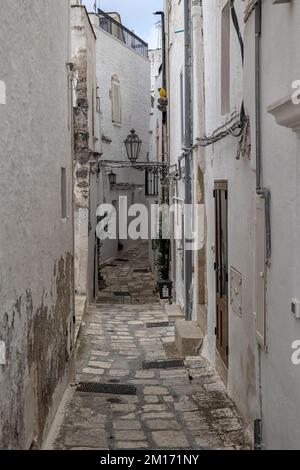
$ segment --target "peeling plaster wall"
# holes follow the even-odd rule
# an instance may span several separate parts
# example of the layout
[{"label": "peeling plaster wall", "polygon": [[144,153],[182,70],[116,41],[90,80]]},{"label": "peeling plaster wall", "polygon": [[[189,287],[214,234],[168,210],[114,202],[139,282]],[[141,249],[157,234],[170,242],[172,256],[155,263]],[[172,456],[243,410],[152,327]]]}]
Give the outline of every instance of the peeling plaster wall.
[{"label": "peeling plaster wall", "polygon": [[[26,449],[34,442],[39,447],[45,437],[66,387],[73,374],[73,233],[72,200],[72,139],[71,100],[67,64],[69,60],[69,0],[33,0],[29,2],[2,0],[0,4],[1,27],[0,32],[0,80],[6,83],[6,104],[0,104],[0,147],[1,169],[0,198],[2,202],[0,210],[1,219],[0,230],[0,340],[6,345],[5,364],[0,366],[0,447],[6,449]],[[67,182],[67,218],[62,219],[61,182],[61,167],[66,168]]]}]

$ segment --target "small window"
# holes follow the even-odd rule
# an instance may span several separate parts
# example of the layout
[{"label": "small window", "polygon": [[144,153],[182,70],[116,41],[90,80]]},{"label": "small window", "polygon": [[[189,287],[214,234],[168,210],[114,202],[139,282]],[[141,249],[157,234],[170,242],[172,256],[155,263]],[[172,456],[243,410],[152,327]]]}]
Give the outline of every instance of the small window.
[{"label": "small window", "polygon": [[62,219],[66,219],[67,217],[67,191],[66,172],[66,168],[61,168],[61,217]]},{"label": "small window", "polygon": [[230,20],[230,2],[227,2],[222,11],[221,24],[221,111],[222,115],[229,113],[230,109]]},{"label": "small window", "polygon": [[94,138],[95,136],[95,92],[93,87],[92,94],[92,134]]},{"label": "small window", "polygon": [[145,190],[146,196],[151,196],[153,197],[158,195],[158,175],[153,173],[154,172],[150,170],[146,170]]},{"label": "small window", "polygon": [[111,87],[111,91],[112,111],[112,122],[119,124],[121,124],[121,102],[120,87],[120,83],[116,75],[112,77]]},{"label": "small window", "polygon": [[6,87],[5,82],[4,82],[0,80],[0,104],[5,105],[6,103]]}]

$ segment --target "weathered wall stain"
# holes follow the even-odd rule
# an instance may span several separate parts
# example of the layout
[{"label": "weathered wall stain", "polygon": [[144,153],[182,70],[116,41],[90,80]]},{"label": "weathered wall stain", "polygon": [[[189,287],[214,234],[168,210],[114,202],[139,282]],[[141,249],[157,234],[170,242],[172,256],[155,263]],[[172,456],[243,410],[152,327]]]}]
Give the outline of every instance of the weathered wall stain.
[{"label": "weathered wall stain", "polygon": [[[73,256],[68,252],[65,257],[57,261],[53,270],[54,274],[52,291],[42,293],[42,299],[40,305],[34,306],[32,293],[28,290],[16,300],[10,312],[6,312],[3,316],[0,329],[0,336],[7,344],[7,365],[0,368],[0,387],[4,394],[10,397],[8,406],[0,406],[0,447],[8,449],[24,449],[26,442],[24,415],[25,399],[24,381],[31,370],[36,370],[36,383],[32,385],[36,395],[31,398],[36,407],[35,426],[35,438],[37,447],[41,446],[46,422],[50,412],[54,405],[53,398],[57,386],[62,380],[71,375],[70,362],[74,352],[73,325]],[[23,328],[23,334],[17,330]],[[19,341],[14,340],[18,337]],[[20,406],[23,402],[24,406]]]}]

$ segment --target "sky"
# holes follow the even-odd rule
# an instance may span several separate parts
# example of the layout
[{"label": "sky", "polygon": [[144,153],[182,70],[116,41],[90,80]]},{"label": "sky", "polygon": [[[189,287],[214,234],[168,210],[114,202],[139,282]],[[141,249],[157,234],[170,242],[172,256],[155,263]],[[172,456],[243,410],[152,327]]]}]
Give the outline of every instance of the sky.
[{"label": "sky", "polygon": [[[130,30],[134,30],[135,33],[149,44],[149,49],[154,49],[160,46],[159,37],[159,30],[156,24],[160,18],[159,16],[154,16],[153,12],[163,10],[163,0],[97,0],[97,6],[106,11],[117,11],[121,16],[123,24]],[[94,11],[95,0],[83,0],[84,3],[89,11]]]}]

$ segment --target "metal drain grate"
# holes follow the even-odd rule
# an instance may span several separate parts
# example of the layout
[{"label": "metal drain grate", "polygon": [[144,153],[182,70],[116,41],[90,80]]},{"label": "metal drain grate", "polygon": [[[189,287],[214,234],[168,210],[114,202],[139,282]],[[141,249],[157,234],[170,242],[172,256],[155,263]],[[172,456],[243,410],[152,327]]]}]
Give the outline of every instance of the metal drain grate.
[{"label": "metal drain grate", "polygon": [[128,292],[114,292],[114,296],[119,297],[131,297],[131,294]]},{"label": "metal drain grate", "polygon": [[164,369],[179,368],[184,367],[184,360],[182,359],[166,359],[168,360],[148,361],[143,361],[142,366],[143,369]]},{"label": "metal drain grate", "polygon": [[122,402],[122,400],[121,399],[116,397],[117,398],[108,398],[106,401],[109,403],[117,404],[121,404]]},{"label": "metal drain grate", "polygon": [[167,327],[174,326],[175,322],[172,322],[166,321],[164,322],[156,322],[146,323],[146,328],[152,328]]},{"label": "metal drain grate", "polygon": [[132,272],[137,273],[149,273],[149,269],[145,268],[143,269],[134,269],[134,271]]},{"label": "metal drain grate", "polygon": [[111,384],[113,383],[108,384],[91,382],[81,382],[76,389],[77,392],[92,393],[106,394],[125,395],[137,395],[137,390],[136,386],[132,385],[122,384]]}]

